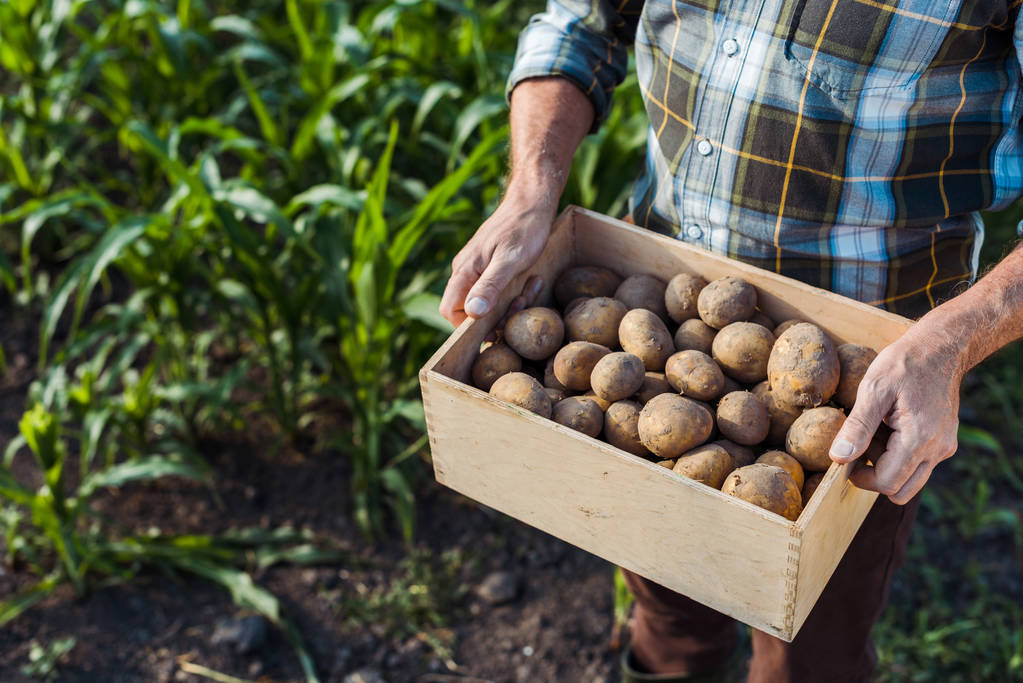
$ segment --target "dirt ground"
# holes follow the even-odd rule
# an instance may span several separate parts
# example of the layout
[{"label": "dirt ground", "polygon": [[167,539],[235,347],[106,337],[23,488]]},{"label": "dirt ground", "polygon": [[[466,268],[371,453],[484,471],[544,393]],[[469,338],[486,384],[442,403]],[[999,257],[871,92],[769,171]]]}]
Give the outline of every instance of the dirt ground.
[{"label": "dirt ground", "polygon": [[[349,501],[349,469],[344,458],[334,453],[305,458],[268,451],[264,443],[210,441],[202,448],[214,469],[215,495],[201,485],[173,477],[104,494],[101,505],[124,526],[139,532],[155,527],[166,533],[214,533],[233,528],[270,528],[286,525],[311,531],[336,543],[346,555],[344,562],[318,566],[279,566],[256,572],[253,578],[278,596],[287,614],[296,621],[324,681],[342,681],[351,673],[369,668],[387,681],[617,681],[617,655],[611,649],[613,568],[603,561],[425,480],[419,502],[414,567],[430,573],[437,597],[426,608],[436,612],[429,628],[417,629],[401,623],[401,608],[379,608],[357,626],[372,597],[392,587],[390,596],[399,602],[410,581],[406,547],[398,540],[370,544],[352,524]],[[131,581],[106,584],[79,600],[67,586],[0,630],[0,681],[21,681],[33,641],[45,644],[70,635],[77,639],[74,647],[61,661],[58,680],[86,682],[204,680],[186,671],[197,665],[243,679],[266,681],[303,681],[297,657],[283,636],[271,626],[240,652],[236,642],[219,638],[218,630],[245,616],[223,590],[199,579],[144,570]],[[0,339],[7,354],[9,371],[0,382],[0,445],[14,438],[35,364],[36,326],[0,303]],[[492,604],[478,596],[477,587],[495,571],[511,591],[502,604]],[[27,571],[0,567],[0,596],[10,595],[34,580]],[[29,462],[18,459],[15,472],[27,479]]]}]

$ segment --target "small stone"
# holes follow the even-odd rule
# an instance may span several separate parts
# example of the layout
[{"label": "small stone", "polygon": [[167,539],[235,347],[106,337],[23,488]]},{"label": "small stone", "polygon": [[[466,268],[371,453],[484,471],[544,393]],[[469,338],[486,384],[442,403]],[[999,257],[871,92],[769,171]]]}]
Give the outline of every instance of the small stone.
[{"label": "small stone", "polygon": [[263,673],[264,669],[263,663],[259,660],[255,660],[249,664],[247,671],[249,676],[254,678],[259,676]]},{"label": "small stone", "polygon": [[248,654],[262,646],[266,641],[268,634],[267,620],[260,616],[247,616],[239,618],[224,618],[217,620],[211,642],[216,645],[224,644],[233,647],[235,651],[241,654]]},{"label": "small stone", "polygon": [[388,683],[377,670],[367,667],[349,674],[343,679],[343,683]]},{"label": "small stone", "polygon": [[492,605],[500,605],[514,601],[518,594],[519,587],[517,577],[510,572],[498,571],[490,574],[484,579],[477,589],[477,593],[481,599]]},{"label": "small stone", "polygon": [[531,657],[535,652],[534,647],[526,645],[522,650],[522,654],[527,657]]}]

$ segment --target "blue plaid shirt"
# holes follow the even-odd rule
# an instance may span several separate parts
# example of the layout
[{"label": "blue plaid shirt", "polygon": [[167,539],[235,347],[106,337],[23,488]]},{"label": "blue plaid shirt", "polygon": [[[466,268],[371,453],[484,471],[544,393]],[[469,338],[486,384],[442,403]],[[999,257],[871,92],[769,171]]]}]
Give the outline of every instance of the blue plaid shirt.
[{"label": "blue plaid shirt", "polygon": [[1019,52],[1023,44],[1023,30],[1016,21],[1020,3],[969,0],[756,0],[709,1],[553,0],[523,31],[508,90],[530,77],[557,75],[573,81],[590,99],[600,122],[606,115],[614,88],[626,76],[629,46],[634,45],[636,68],[650,122],[645,167],[634,188],[629,207],[636,223],[703,247],[905,315],[918,316],[975,278],[983,227],[978,211],[1005,207],[1023,192],[1023,95]]}]

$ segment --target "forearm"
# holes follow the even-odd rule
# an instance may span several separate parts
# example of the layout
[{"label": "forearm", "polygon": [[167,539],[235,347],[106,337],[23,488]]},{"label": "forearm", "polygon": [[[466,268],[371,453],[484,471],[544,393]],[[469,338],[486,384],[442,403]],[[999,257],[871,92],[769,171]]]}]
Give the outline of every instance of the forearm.
[{"label": "forearm", "polygon": [[573,83],[558,77],[527,79],[518,84],[512,92],[510,105],[511,141],[511,171],[508,178],[506,198],[544,209],[553,215],[565,186],[575,152],[592,125],[594,117],[593,107],[588,98]]},{"label": "forearm", "polygon": [[1023,245],[1015,249],[967,291],[937,307],[922,318],[914,328],[924,346],[943,346],[951,360],[949,370],[959,378],[986,358],[1004,346],[1023,337]]}]

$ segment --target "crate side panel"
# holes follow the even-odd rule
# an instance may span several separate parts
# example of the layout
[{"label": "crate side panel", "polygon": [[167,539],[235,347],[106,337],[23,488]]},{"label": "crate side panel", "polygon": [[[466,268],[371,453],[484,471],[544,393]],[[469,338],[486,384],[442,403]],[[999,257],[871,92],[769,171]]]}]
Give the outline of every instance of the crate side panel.
[{"label": "crate side panel", "polygon": [[793,524],[646,462],[432,373],[424,389],[427,400],[436,475],[440,482],[476,500],[767,632],[787,638],[784,594],[792,579],[793,560],[789,542]]},{"label": "crate side panel", "polygon": [[876,492],[859,489],[847,479],[853,463],[834,468],[828,475],[828,486],[819,499],[816,494],[807,509],[805,518],[800,519],[800,548],[795,599],[790,607],[793,632],[797,631],[806,619],[878,496]]},{"label": "crate side panel", "polygon": [[780,276],[726,257],[602,215],[581,209],[574,209],[576,228],[580,237],[577,244],[578,262],[614,268],[624,275],[643,273],[655,275],[666,280],[681,272],[695,273],[709,280],[729,275],[743,277],[758,288],[760,309],[778,323],[791,317],[812,322],[826,329],[838,343],[853,342],[879,350],[901,336],[912,322],[907,319],[787,277]]}]

